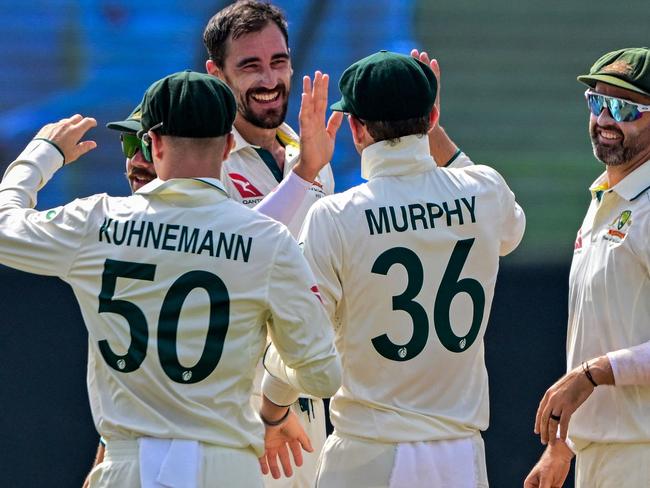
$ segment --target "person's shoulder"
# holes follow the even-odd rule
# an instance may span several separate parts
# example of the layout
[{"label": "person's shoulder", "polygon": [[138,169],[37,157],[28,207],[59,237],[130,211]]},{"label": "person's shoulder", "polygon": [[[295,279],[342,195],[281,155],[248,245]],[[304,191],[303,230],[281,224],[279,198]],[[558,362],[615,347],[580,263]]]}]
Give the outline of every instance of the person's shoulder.
[{"label": "person's shoulder", "polygon": [[483,164],[474,164],[474,165],[457,168],[445,168],[446,171],[459,177],[460,178],[478,182],[485,184],[491,184],[499,186],[507,185],[503,177],[497,170],[490,166]]},{"label": "person's shoulder", "polygon": [[340,213],[355,208],[368,200],[368,185],[365,183],[350,188],[344,191],[323,197],[313,204],[324,208],[326,208],[335,213]]}]

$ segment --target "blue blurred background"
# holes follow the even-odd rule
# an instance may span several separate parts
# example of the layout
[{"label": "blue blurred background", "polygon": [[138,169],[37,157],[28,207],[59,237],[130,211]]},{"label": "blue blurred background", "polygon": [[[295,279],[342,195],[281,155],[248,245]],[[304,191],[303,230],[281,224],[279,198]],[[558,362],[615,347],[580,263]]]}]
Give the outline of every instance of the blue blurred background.
[{"label": "blue blurred background", "polygon": [[[331,100],[340,96],[335,82],[350,63],[382,48],[407,53],[413,47],[424,49],[440,61],[442,72],[442,123],[458,145],[476,161],[492,165],[504,175],[527,213],[528,227],[522,246],[503,264],[485,344],[491,378],[492,425],[485,435],[491,487],[519,487],[541,450],[531,431],[535,409],[542,392],[563,371],[566,310],[566,281],[575,235],[589,200],[588,185],[603,169],[592,157],[586,128],[588,116],[581,85],[574,80],[604,52],[624,47],[647,45],[650,8],[647,0],[630,0],[616,4],[603,0],[277,0],[288,17],[294,75],[288,122],[296,128],[301,76],[321,69],[332,76]],[[128,192],[117,134],[104,128],[105,123],[126,117],[150,84],[166,74],[188,68],[203,71],[206,55],[200,37],[209,17],[229,2],[197,0],[29,0],[21,2],[0,1],[0,170],[4,168],[43,124],[76,113],[95,116],[100,124],[92,133],[100,148],[59,173],[38,196],[40,210],[97,192],[126,196]],[[0,487],[79,486],[91,461],[96,441],[85,395],[86,334],[70,290],[56,280],[0,269],[0,314],[4,319],[0,332],[0,382],[2,413],[0,420]],[[345,125],[340,132],[333,162],[338,192],[360,182],[357,157]]]}]

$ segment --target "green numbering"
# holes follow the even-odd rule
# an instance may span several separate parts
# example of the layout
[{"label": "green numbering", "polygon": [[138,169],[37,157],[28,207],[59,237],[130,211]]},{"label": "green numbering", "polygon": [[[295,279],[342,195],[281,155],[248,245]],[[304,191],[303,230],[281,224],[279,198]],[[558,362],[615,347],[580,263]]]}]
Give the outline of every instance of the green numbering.
[{"label": "green numbering", "polygon": [[[229,295],[226,286],[218,276],[204,271],[192,271],[182,275],[171,285],[162,303],[158,327],[158,351],[160,363],[167,376],[174,382],[186,384],[199,382],[211,374],[219,363],[223,349],[223,345],[229,324]],[[109,366],[118,371],[128,373],[137,370],[145,359],[149,334],[148,327],[144,313],[138,306],[128,301],[113,299],[117,277],[150,281],[154,280],[156,265],[106,259],[102,280],[102,287],[99,297],[99,313],[115,313],[124,317],[129,324],[131,340],[128,350],[123,356],[115,354],[106,340],[98,341],[100,352]],[[177,342],[178,325],[183,304],[188,295],[196,288],[201,288],[207,291],[210,301],[208,328],[205,346],[198,362],[193,367],[185,367],[178,361]]]},{"label": "green numbering", "polygon": [[[434,321],[436,333],[443,346],[453,352],[462,352],[470,347],[476,339],[483,319],[485,304],[485,294],[482,286],[477,280],[470,278],[458,279],[475,239],[458,240],[453,250],[448,264],[443,275],[434,305]],[[420,293],[424,279],[424,272],[422,264],[416,253],[404,247],[394,247],[382,253],[376,260],[371,270],[373,273],[387,275],[393,264],[400,264],[406,269],[408,278],[407,288],[401,295],[392,297],[393,310],[401,310],[410,314],[413,324],[413,335],[406,344],[394,344],[386,333],[372,339],[372,343],[379,354],[388,359],[396,361],[406,361],[412,359],[421,353],[425,346],[429,335],[429,322],[425,309],[413,299]],[[473,303],[473,314],[471,326],[466,335],[462,337],[457,336],[452,329],[450,314],[451,304],[455,296],[463,292],[468,293]]]}]

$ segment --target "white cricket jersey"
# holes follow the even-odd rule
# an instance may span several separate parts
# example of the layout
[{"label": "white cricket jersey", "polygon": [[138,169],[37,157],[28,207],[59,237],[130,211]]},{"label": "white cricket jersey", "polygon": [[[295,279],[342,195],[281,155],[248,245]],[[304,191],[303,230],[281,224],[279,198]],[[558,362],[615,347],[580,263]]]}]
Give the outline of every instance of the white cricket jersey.
[{"label": "white cricket jersey", "polygon": [[[628,175],[614,187],[608,188],[605,174],[601,175],[590,188],[592,200],[577,237],[569,280],[569,310],[567,344],[567,369],[571,370],[583,361],[614,351],[650,341],[650,171],[650,160]],[[599,386],[579,409],[572,415],[568,433],[578,448],[586,442],[650,442],[650,386]]]},{"label": "white cricket jersey", "polygon": [[267,331],[289,367],[296,367],[298,383],[308,392],[320,396],[327,385],[335,389],[340,366],[334,346],[331,325],[317,296],[310,289],[316,282],[297,244],[284,226],[229,199],[218,179],[192,179],[154,180],[130,197],[110,197],[104,194],[77,200],[64,206],[41,212],[26,207],[35,205],[36,193],[62,164],[62,158],[49,143],[34,141],[8,169],[0,186],[0,261],[6,265],[33,273],[59,276],[72,286],[89,334],[88,388],[92,413],[98,432],[106,439],[149,437],[190,439],[236,448],[253,448],[259,456],[263,451],[263,426],[249,402],[255,369],[265,347]]},{"label": "white cricket jersey", "polygon": [[438,168],[429,154],[428,139],[409,135],[393,146],[381,141],[368,147],[362,153],[362,176],[370,181],[345,192],[322,199],[312,207],[301,235],[305,254],[315,274],[323,301],[336,329],[336,344],[343,363],[343,383],[331,402],[331,420],[339,433],[386,442],[425,441],[466,437],[488,426],[488,380],[484,362],[483,336],[489,315],[500,256],[511,252],[522,238],[526,218],[504,180],[494,169],[478,165],[454,169]]},{"label": "white cricket jersey", "polygon": [[[285,147],[285,162],[283,171],[279,169],[271,153],[247,142],[243,138],[233,126],[235,145],[228,158],[224,161],[221,174],[221,179],[230,197],[249,207],[253,207],[274,190],[283,178],[287,176],[299,160],[300,151],[299,138],[287,124],[283,123],[277,130],[277,138]],[[298,236],[305,217],[312,204],[324,196],[334,193],[334,181],[331,168],[328,163],[320,172],[316,180],[308,190],[304,200],[287,226],[294,237]]]}]

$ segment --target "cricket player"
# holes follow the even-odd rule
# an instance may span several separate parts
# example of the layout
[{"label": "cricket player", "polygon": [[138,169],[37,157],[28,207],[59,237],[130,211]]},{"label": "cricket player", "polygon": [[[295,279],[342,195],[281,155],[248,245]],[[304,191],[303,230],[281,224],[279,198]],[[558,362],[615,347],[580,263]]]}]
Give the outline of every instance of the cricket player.
[{"label": "cricket player", "polygon": [[368,182],[336,195],[323,198],[310,209],[301,236],[305,255],[315,273],[320,293],[336,332],[336,344],[343,363],[343,384],[331,401],[330,412],[335,431],[327,440],[321,456],[316,486],[324,488],[405,487],[487,488],[488,484],[481,431],[488,427],[488,380],[484,362],[483,338],[489,315],[500,257],[512,252],[520,242],[525,228],[525,216],[502,177],[490,167],[476,165],[450,169],[438,167],[431,156],[427,134],[436,124],[439,116],[436,105],[437,83],[432,69],[414,52],[414,57],[382,51],[354,63],[343,73],[339,85],[343,98],[330,108],[347,113],[355,146],[361,155],[361,173]]},{"label": "cricket player", "polygon": [[[158,177],[129,197],[92,196],[42,213],[33,210],[37,194],[58,168],[95,147],[94,141],[79,141],[96,121],[78,115],[44,127],[6,172],[0,186],[0,262],[30,272],[58,276],[70,284],[78,300],[89,334],[88,388],[92,413],[98,431],[106,441],[106,459],[91,472],[90,486],[213,486],[216,480],[226,486],[263,486],[257,459],[264,452],[262,421],[269,429],[291,428],[289,410],[272,402],[280,395],[286,396],[299,389],[320,396],[329,396],[340,384],[340,365],[321,303],[313,291],[314,279],[296,244],[284,226],[229,199],[218,179],[222,163],[233,143],[230,132],[237,105],[228,87],[212,76],[185,71],[159,80],[148,89],[142,102],[142,152],[153,160]],[[274,339],[271,353],[284,359],[273,372],[277,380],[264,396],[258,418],[249,402],[255,366],[265,349],[267,332]],[[309,445],[305,439],[297,439],[297,444]]]},{"label": "cricket player", "polygon": [[[305,145],[301,141],[305,135],[301,133],[300,138],[285,121],[291,84],[292,67],[288,43],[287,20],[277,7],[265,2],[245,0],[231,4],[213,16],[204,30],[203,39],[207,52],[206,71],[226,82],[236,95],[238,109],[233,130],[235,145],[223,166],[221,180],[230,197],[249,207],[254,207],[265,197],[275,191],[279,184],[293,175],[304,154]],[[291,479],[274,480],[271,476],[265,476],[265,487],[270,488],[305,488],[313,486],[319,453],[326,437],[325,409],[322,399],[307,394],[302,396],[291,406],[311,440],[314,452],[305,454],[302,467],[296,470]],[[297,238],[305,216],[310,206],[324,196],[334,192],[334,181],[331,168],[328,163],[318,172],[299,172],[305,195],[290,219],[284,214],[280,220],[286,224],[293,236]],[[253,394],[253,401],[259,403],[263,367],[259,366]],[[330,130],[335,132],[343,121],[339,114],[334,114]],[[333,145],[313,145],[315,149],[326,148],[331,158]]]},{"label": "cricket player", "polygon": [[589,130],[594,156],[605,165],[605,170],[590,187],[591,203],[577,235],[569,280],[569,308],[567,342],[567,373],[548,389],[540,403],[535,420],[535,431],[547,448],[524,482],[526,488],[547,488],[563,486],[575,454],[575,488],[633,488],[650,486],[650,256],[650,73],[650,48],[623,48],[605,54],[592,65],[590,72],[577,78],[588,87],[585,96],[590,111]]}]

